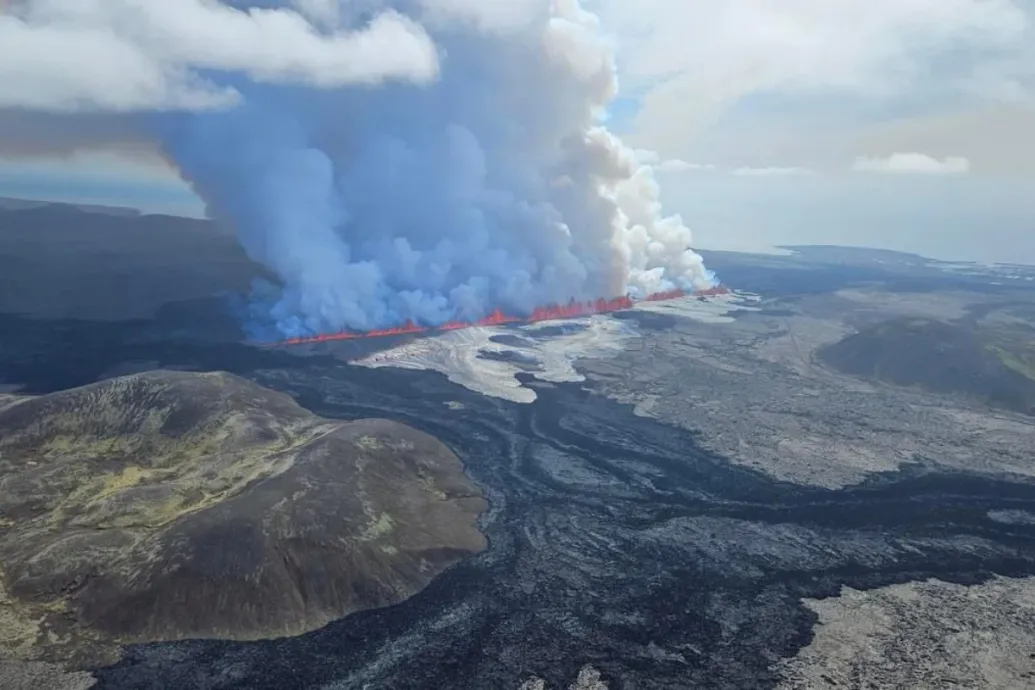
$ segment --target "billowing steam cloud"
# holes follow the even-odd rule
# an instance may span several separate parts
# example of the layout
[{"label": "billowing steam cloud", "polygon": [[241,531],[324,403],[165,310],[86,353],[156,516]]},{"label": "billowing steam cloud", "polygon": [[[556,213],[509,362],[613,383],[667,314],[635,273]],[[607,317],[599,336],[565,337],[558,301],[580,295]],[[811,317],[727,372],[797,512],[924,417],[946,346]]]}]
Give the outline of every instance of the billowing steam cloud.
[{"label": "billowing steam cloud", "polygon": [[110,28],[129,54],[140,53],[153,71],[167,75],[160,93],[138,86],[116,107],[82,94],[48,107],[52,110],[83,102],[96,109],[141,109],[149,97],[162,112],[148,115],[148,125],[170,158],[206,201],[213,216],[231,222],[248,254],[274,271],[283,285],[256,291],[251,315],[287,335],[389,326],[408,319],[426,323],[482,317],[497,306],[516,313],[552,302],[710,286],[713,280],[691,248],[691,234],[678,217],[662,217],[653,172],[598,123],[617,86],[613,59],[594,18],[574,0],[309,0],[218,3],[213,0],[37,0],[12,17],[24,32]]}]

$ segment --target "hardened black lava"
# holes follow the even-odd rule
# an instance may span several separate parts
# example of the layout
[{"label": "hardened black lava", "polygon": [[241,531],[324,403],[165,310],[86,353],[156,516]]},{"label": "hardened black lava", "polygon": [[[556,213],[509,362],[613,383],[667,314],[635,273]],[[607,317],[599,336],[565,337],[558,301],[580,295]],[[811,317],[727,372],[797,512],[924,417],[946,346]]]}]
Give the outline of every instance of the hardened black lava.
[{"label": "hardened black lava", "polygon": [[[79,353],[75,369],[56,367],[57,353],[0,363],[4,380],[24,383],[37,392],[79,384],[121,360],[233,372],[290,394],[319,415],[344,419],[375,416],[396,419],[438,436],[461,456],[473,478],[484,488],[492,506],[482,522],[491,544],[486,552],[449,570],[416,596],[390,609],[361,612],[300,637],[251,643],[196,641],[132,646],[118,665],[97,670],[98,689],[165,688],[280,690],[299,688],[515,688],[535,674],[551,688],[566,688],[585,664],[595,665],[612,688],[767,688],[778,682],[772,665],[810,642],[815,617],[799,599],[835,595],[843,584],[864,589],[933,576],[954,582],[979,582],[993,575],[1035,574],[1035,526],[997,524],[986,516],[993,509],[1035,510],[1035,485],[1020,479],[1007,482],[917,468],[877,476],[862,486],[833,491],[779,482],[699,449],[693,435],[634,415],[629,407],[586,392],[579,384],[536,385],[539,401],[523,406],[474,394],[435,373],[347,367],[329,357],[301,356],[225,343],[142,339],[114,354],[102,347]],[[95,324],[80,334],[100,345],[106,327]],[[127,342],[126,334],[111,332],[112,341]]]}]

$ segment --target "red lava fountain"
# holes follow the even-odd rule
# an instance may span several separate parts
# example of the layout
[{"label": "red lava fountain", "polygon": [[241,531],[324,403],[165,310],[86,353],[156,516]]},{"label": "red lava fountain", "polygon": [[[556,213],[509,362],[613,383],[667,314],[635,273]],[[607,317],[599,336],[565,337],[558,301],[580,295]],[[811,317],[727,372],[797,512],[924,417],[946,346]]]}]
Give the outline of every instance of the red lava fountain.
[{"label": "red lava fountain", "polygon": [[[491,326],[509,324],[525,324],[564,319],[628,310],[637,302],[627,295],[609,300],[601,299],[584,302],[572,301],[565,305],[551,305],[538,307],[525,317],[508,315],[497,309],[487,316],[476,321],[451,321],[435,326],[421,326],[409,321],[395,327],[363,331],[351,331],[292,338],[269,344],[270,346],[297,345],[402,335],[443,332],[481,326]],[[673,290],[651,294],[641,301],[654,302],[671,300],[689,296],[701,298],[725,294],[730,290],[721,286],[698,291]]]}]

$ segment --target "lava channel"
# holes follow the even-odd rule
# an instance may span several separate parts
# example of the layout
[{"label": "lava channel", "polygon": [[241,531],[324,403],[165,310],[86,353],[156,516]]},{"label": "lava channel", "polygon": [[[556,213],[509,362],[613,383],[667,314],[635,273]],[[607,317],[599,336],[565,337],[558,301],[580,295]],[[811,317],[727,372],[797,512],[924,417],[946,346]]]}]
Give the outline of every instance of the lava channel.
[{"label": "lava channel", "polygon": [[[606,300],[602,298],[594,301],[579,302],[574,300],[565,305],[550,305],[535,308],[528,316],[523,317],[508,315],[497,309],[487,316],[476,321],[450,321],[434,326],[421,326],[409,320],[398,326],[364,331],[348,331],[291,338],[267,344],[268,347],[309,344],[415,334],[430,334],[482,326],[492,326],[512,324],[527,324],[566,319],[627,310],[633,308],[637,301],[628,296]],[[728,294],[728,288],[720,286],[703,290],[689,292],[678,289],[650,294],[641,301],[651,302],[666,301],[690,296],[700,298]]]}]

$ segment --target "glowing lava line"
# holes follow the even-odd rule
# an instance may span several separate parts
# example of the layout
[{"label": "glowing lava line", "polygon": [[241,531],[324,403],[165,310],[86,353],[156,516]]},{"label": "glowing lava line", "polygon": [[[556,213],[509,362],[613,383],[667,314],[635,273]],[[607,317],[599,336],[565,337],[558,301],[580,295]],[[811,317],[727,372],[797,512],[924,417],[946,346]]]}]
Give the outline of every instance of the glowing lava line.
[{"label": "glowing lava line", "polygon": [[[571,301],[566,305],[552,305],[535,308],[526,318],[508,315],[497,309],[487,316],[476,321],[451,321],[435,326],[420,326],[409,320],[399,326],[376,330],[343,332],[292,338],[268,344],[268,347],[322,343],[327,342],[450,331],[482,326],[494,326],[510,324],[526,324],[566,319],[627,310],[635,307],[636,301],[626,295],[609,300],[601,299],[584,302]],[[643,301],[655,302],[671,300],[689,296],[700,298],[728,294],[729,290],[722,286],[689,293],[679,289],[650,294]]]}]

